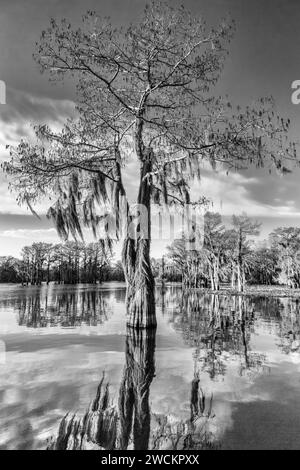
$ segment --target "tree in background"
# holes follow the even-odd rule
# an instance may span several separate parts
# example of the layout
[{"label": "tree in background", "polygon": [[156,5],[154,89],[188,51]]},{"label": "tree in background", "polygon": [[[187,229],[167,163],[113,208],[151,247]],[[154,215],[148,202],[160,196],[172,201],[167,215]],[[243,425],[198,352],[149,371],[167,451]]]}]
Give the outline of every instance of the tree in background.
[{"label": "tree in background", "polygon": [[[295,148],[287,143],[286,136],[290,122],[275,116],[270,99],[262,99],[257,106],[233,110],[231,104],[215,95],[214,89],[223,66],[227,45],[231,38],[233,25],[223,23],[216,29],[208,30],[202,19],[190,14],[182,7],[178,10],[159,2],[152,2],[145,10],[142,20],[126,29],[117,29],[90,11],[84,18],[81,27],[76,29],[64,19],[60,22],[51,19],[50,28],[43,32],[36,56],[42,70],[48,72],[54,79],[71,77],[77,81],[77,117],[67,122],[62,132],[56,132],[43,125],[36,127],[37,143],[32,145],[24,141],[11,151],[12,159],[4,165],[4,170],[12,176],[12,185],[20,203],[25,203],[32,208],[36,202],[45,196],[51,195],[54,202],[47,213],[55,221],[59,234],[64,237],[82,235],[82,226],[91,227],[95,235],[107,206],[117,217],[115,227],[118,236],[123,225],[124,244],[122,260],[127,284],[127,324],[138,327],[156,326],[154,294],[154,281],[150,260],[151,228],[151,203],[184,205],[190,202],[190,177],[199,177],[201,161],[209,161],[213,168],[219,165],[229,168],[243,168],[251,163],[261,167],[268,161],[282,172],[287,171],[283,163],[284,157],[295,158]],[[144,207],[146,212],[145,223],[141,231],[141,224],[133,225],[123,182],[124,166],[130,158],[137,161],[138,196],[136,202]],[[125,220],[120,223],[120,208]]]},{"label": "tree in background", "polygon": [[251,220],[246,214],[239,216],[233,216],[232,220],[233,228],[226,229],[224,225],[220,214],[207,211],[204,216],[204,226],[202,230],[204,234],[202,247],[196,250],[189,250],[187,241],[183,235],[181,239],[175,240],[168,248],[168,257],[175,270],[182,275],[183,284],[188,287],[208,286],[208,281],[212,290],[219,290],[221,281],[225,282],[230,278],[232,287],[236,288],[240,291],[244,290],[246,277],[253,270],[255,263],[254,254],[249,237],[258,235],[258,229],[260,225],[256,222]]},{"label": "tree in background", "polygon": [[3,283],[11,283],[20,282],[22,278],[22,268],[21,264],[19,260],[11,256],[2,256],[4,257],[0,257],[0,282]]},{"label": "tree in background", "polygon": [[278,281],[278,277],[280,270],[278,255],[278,251],[268,247],[259,247],[253,251],[251,255],[252,259],[251,265],[251,269],[249,273],[249,284],[266,285],[275,285]]},{"label": "tree in background", "polygon": [[[300,259],[298,254],[300,246],[300,229],[296,227],[279,227],[270,233],[269,242],[264,241],[254,245],[249,237],[251,233],[257,233],[257,224],[245,215],[239,217],[243,230],[240,239],[237,228],[225,228],[219,213],[206,212],[204,230],[205,234],[202,248],[190,250],[188,242],[184,234],[181,239],[176,239],[167,249],[167,254],[160,259],[151,259],[155,278],[169,282],[182,281],[184,288],[211,287],[215,292],[221,284],[228,284],[237,279],[238,241],[242,240],[241,252],[243,288],[246,282],[250,284],[265,285],[283,284],[295,288],[300,287]],[[60,284],[97,283],[104,281],[125,281],[122,261],[113,262],[113,255],[104,242],[86,244],[79,242],[68,242],[64,244],[35,243],[22,249],[22,260],[9,256],[0,258],[0,282],[39,285],[43,282],[55,281]],[[232,286],[235,290],[238,286],[233,282]]]},{"label": "tree in background", "polygon": [[279,282],[287,285],[292,288],[296,288],[300,287],[300,259],[299,255],[300,245],[300,228],[296,227],[279,227],[270,234],[271,245],[274,252],[278,254],[279,265],[280,269]]},{"label": "tree in background", "polygon": [[110,265],[112,254],[111,250],[107,248],[106,244],[101,242],[87,244],[68,241],[64,244],[35,243],[30,246],[25,246],[22,250],[22,261],[14,264],[19,267],[19,277],[24,284],[41,285],[42,281],[50,282],[50,280],[54,280],[59,283],[74,284],[81,282],[86,283],[94,283],[103,281],[104,272],[104,268]]},{"label": "tree in background", "polygon": [[94,283],[98,280],[102,281],[102,275],[104,267],[108,265],[111,254],[109,249],[107,249],[106,245],[102,243],[90,243],[84,247],[84,261],[83,278],[84,282]]},{"label": "tree in background", "polygon": [[231,283],[232,287],[236,287],[239,292],[244,291],[246,279],[246,271],[250,269],[251,259],[251,243],[249,240],[249,236],[255,236],[259,235],[259,228],[261,224],[256,221],[251,220],[244,212],[242,215],[238,216],[233,215],[232,220],[233,229],[232,233],[234,238],[234,250],[232,254],[233,267],[232,272],[232,281]]},{"label": "tree in background", "polygon": [[218,213],[206,212],[204,218],[204,246],[203,246],[206,259],[208,266],[209,276],[212,290],[219,290],[220,276],[222,264],[224,264],[225,252],[227,246],[226,243],[227,238],[226,235],[225,227],[222,222],[222,216]]},{"label": "tree in background", "polygon": [[85,283],[85,279],[81,279],[80,270],[80,265],[82,254],[84,250],[84,244],[76,242],[69,241],[63,244],[55,245],[54,250],[54,268],[56,272],[56,276],[59,283],[75,284],[81,281]]},{"label": "tree in background", "polygon": [[104,268],[105,277],[108,281],[112,280],[121,282],[125,282],[125,279],[124,272],[122,263],[119,259],[117,262],[109,265]]},{"label": "tree in background", "polygon": [[188,241],[184,235],[183,235],[181,239],[175,239],[170,246],[167,247],[167,260],[169,260],[167,272],[168,277],[175,278],[179,276],[185,288],[186,287],[207,287],[208,275],[205,265],[205,257],[202,251],[188,249]]},{"label": "tree in background", "polygon": [[22,249],[23,269],[23,282],[27,284],[29,283],[33,285],[41,285],[42,281],[42,275],[43,271],[46,261],[48,262],[49,252],[53,246],[48,243],[39,242],[41,243],[34,243],[30,246],[27,246]]}]

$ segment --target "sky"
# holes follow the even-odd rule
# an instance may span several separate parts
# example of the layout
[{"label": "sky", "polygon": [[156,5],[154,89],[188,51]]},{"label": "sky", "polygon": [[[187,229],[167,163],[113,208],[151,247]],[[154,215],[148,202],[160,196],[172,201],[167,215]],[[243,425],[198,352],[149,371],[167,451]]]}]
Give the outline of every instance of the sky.
[{"label": "sky", "polygon": [[[8,154],[5,148],[6,144],[16,144],[23,138],[32,137],[32,124],[46,122],[55,127],[60,126],[73,111],[75,95],[73,83],[53,84],[40,71],[32,56],[41,31],[47,27],[51,17],[59,18],[66,17],[76,24],[88,9],[94,10],[102,16],[109,16],[117,25],[130,23],[139,17],[146,2],[141,0],[0,0],[0,79],[6,83],[6,104],[0,104],[0,161],[7,159]],[[233,104],[247,104],[259,97],[273,95],[279,114],[291,119],[291,139],[297,141],[300,127],[300,106],[291,102],[291,85],[294,80],[300,80],[300,62],[299,58],[300,38],[300,2],[296,0],[182,0],[171,4],[183,4],[195,14],[204,17],[208,25],[216,25],[229,14],[236,22],[236,33],[229,47],[229,54],[218,89],[220,93],[228,94]],[[196,192],[213,200],[212,210],[221,212],[227,221],[232,214],[244,212],[262,222],[260,238],[264,239],[275,226],[298,226],[300,222],[300,188],[299,184],[300,168],[294,167],[292,173],[284,176],[253,168],[227,174],[206,168],[202,169],[202,177]],[[13,195],[9,192],[7,178],[0,171],[0,256],[12,255],[19,256],[22,247],[36,241],[59,242],[55,228],[45,216],[45,204],[39,206],[40,220],[33,216],[27,208],[18,206]],[[152,255],[159,257],[170,240],[153,240]],[[135,180],[137,168],[133,165],[127,168],[129,185]],[[116,257],[120,248],[116,247]]]}]

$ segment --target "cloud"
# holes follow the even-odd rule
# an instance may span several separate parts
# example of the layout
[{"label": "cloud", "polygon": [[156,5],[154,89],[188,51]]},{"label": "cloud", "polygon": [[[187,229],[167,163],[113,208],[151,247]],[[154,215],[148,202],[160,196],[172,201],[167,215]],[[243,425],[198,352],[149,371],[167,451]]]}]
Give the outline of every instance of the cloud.
[{"label": "cloud", "polygon": [[[282,216],[295,217],[300,217],[300,207],[297,207],[294,194],[289,191],[293,186],[293,182],[289,185],[290,182],[272,175],[268,176],[257,173],[256,176],[248,176],[247,173],[243,174],[237,172],[228,174],[224,171],[217,172],[205,170],[200,183],[195,183],[193,187],[193,194],[194,198],[204,195],[210,199],[213,203],[210,210],[217,211],[226,216],[243,212],[245,212],[250,216],[265,217],[269,218]],[[286,198],[278,194],[280,185],[286,185],[281,192],[285,192]]]},{"label": "cloud", "polygon": [[61,241],[57,234],[56,230],[53,227],[48,229],[16,229],[0,230],[0,256],[12,256],[19,257],[22,249],[25,246],[30,245],[35,242],[60,243]]},{"label": "cloud", "polygon": [[[196,200],[203,195],[209,198],[213,203],[210,209],[228,217],[235,213],[247,212],[250,216],[267,220],[279,218],[293,219],[288,224],[293,225],[297,217],[300,217],[300,207],[297,202],[300,198],[300,191],[296,173],[283,178],[275,174],[270,174],[265,170],[250,169],[242,172],[227,173],[221,170],[214,172],[206,163],[202,171],[202,180],[194,184],[192,190],[192,199]],[[0,161],[9,158],[8,151],[4,148],[6,144],[16,145],[23,138],[33,139],[34,135],[32,125],[36,123],[46,123],[55,129],[59,129],[68,118],[74,115],[74,103],[70,100],[64,100],[48,98],[17,90],[8,89],[7,104],[1,108],[0,121]],[[32,217],[28,208],[17,204],[14,194],[8,190],[8,179],[0,172],[0,227],[2,240],[12,239],[26,242],[30,241],[41,240],[43,236],[55,238],[55,229],[49,227],[50,221],[46,225],[35,219],[33,227],[23,226],[6,226],[7,216],[22,215],[27,220]],[[124,168],[124,182],[129,198],[133,203],[136,199],[139,176],[138,160],[130,158]],[[152,252],[159,257],[166,246],[171,240],[155,240]],[[37,205],[36,210],[41,215],[46,214],[50,202],[46,200]]]},{"label": "cloud", "polygon": [[13,214],[5,212],[0,212],[0,230],[23,229],[38,229],[45,228],[43,229],[52,228],[52,222],[43,215],[40,219],[33,215],[29,213],[25,214]]},{"label": "cloud", "polygon": [[[1,219],[1,213],[12,214],[17,214],[30,215],[31,213],[28,207],[24,205],[20,205],[17,203],[16,196],[9,188],[9,178],[4,175],[0,173],[0,221]],[[39,215],[46,213],[49,206],[45,201],[37,204],[35,208]],[[6,158],[2,158],[3,160]]]},{"label": "cloud", "polygon": [[40,124],[47,124],[53,128],[58,129],[62,127],[66,119],[74,115],[75,109],[75,103],[69,100],[62,100],[39,97],[29,93],[11,89],[8,89],[7,96],[7,104],[2,106],[0,117],[1,126],[0,133],[0,145],[6,146],[7,144],[12,145],[16,144],[23,138],[34,139],[33,125]]},{"label": "cloud", "polygon": [[[68,118],[74,115],[75,104],[69,100],[60,100],[41,97],[22,91],[9,89],[7,95],[7,104],[1,107],[0,122],[0,161],[9,160],[9,151],[5,145],[16,145],[23,139],[34,140],[34,133],[33,126],[42,123],[48,124],[52,129],[57,130],[61,128]],[[15,195],[10,192],[8,188],[9,179],[2,173],[0,173],[0,197],[1,205],[0,210],[5,209],[5,213],[28,214],[28,208],[19,206],[16,201]],[[49,204],[42,203],[37,206],[37,211],[42,212],[46,212]]]},{"label": "cloud", "polygon": [[6,230],[0,231],[0,237],[19,238],[32,240],[33,239],[39,239],[45,241],[50,238],[51,238],[52,241],[54,237],[57,238],[57,233],[55,229],[53,228],[49,228],[51,229],[36,229],[32,230],[28,229]]}]

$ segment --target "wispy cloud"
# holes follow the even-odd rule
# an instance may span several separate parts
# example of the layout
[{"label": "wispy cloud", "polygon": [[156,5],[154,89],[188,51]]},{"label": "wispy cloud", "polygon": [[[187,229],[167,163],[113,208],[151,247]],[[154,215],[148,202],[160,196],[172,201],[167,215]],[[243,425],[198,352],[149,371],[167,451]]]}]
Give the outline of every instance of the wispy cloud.
[{"label": "wispy cloud", "polygon": [[[258,172],[256,176],[250,176],[237,172],[228,174],[224,171],[215,172],[206,170],[200,183],[194,184],[193,189],[193,197],[204,195],[209,198],[212,202],[211,210],[217,211],[224,215],[230,215],[240,213],[244,211],[251,216],[257,216],[269,218],[283,216],[296,217],[300,217],[300,208],[296,202],[293,180],[287,181],[276,176],[267,178],[264,174],[260,175]],[[280,185],[284,185],[284,195],[278,196],[279,189]]]},{"label": "wispy cloud", "polygon": [[56,240],[57,236],[57,231],[53,228],[49,228],[51,229],[32,229],[34,230],[26,229],[6,230],[0,231],[0,237],[19,238],[32,240],[35,239],[40,239],[44,241],[46,241],[51,238],[51,242],[52,241],[54,237]]},{"label": "wispy cloud", "polygon": [[0,117],[1,126],[0,133],[0,145],[15,144],[19,142],[21,138],[34,138],[33,125],[44,123],[49,125],[53,128],[58,129],[62,127],[67,118],[74,115],[75,105],[71,100],[59,100],[36,96],[29,93],[17,90],[8,89],[7,94],[7,104],[2,106]]},{"label": "wispy cloud", "polygon": [[[62,100],[40,97],[21,91],[9,89],[7,96],[7,104],[1,107],[0,120],[0,162],[9,159],[9,150],[5,148],[8,145],[17,145],[21,139],[34,140],[34,133],[33,126],[41,123],[48,124],[52,129],[57,130],[61,128],[68,118],[74,115],[75,104],[69,100]],[[20,206],[16,203],[15,195],[8,190],[9,179],[6,178],[3,173],[0,173],[0,197],[1,205],[0,209],[8,213],[24,214],[28,213],[28,208]],[[46,212],[48,204],[38,204],[37,210],[40,212]]]}]

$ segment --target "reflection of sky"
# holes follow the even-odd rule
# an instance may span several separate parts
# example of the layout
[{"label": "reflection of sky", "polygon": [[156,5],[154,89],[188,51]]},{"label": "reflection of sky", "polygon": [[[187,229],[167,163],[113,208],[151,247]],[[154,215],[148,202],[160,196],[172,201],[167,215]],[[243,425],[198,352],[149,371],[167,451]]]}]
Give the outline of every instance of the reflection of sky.
[{"label": "reflection of sky", "polygon": [[[117,402],[119,385],[124,364],[124,340],[125,324],[124,307],[119,290],[103,288],[103,296],[114,312],[107,321],[95,327],[81,326],[70,328],[55,327],[45,328],[27,328],[17,324],[17,312],[11,308],[3,307],[3,298],[14,299],[18,294],[11,287],[11,291],[2,289],[0,298],[1,338],[7,344],[6,363],[0,365],[0,448],[44,448],[46,439],[56,432],[59,421],[68,411],[83,413],[94,395],[103,370],[111,386],[112,401]],[[226,365],[226,372],[212,380],[207,373],[196,367],[193,360],[194,348],[184,342],[179,328],[174,328],[168,307],[173,304],[166,293],[166,312],[162,315],[159,307],[155,358],[156,374],[151,386],[150,398],[151,408],[154,413],[168,415],[175,421],[188,419],[190,414],[190,392],[195,370],[199,370],[201,387],[207,399],[213,394],[213,410],[215,417],[210,420],[209,429],[225,448],[266,447],[300,447],[296,440],[300,430],[300,401],[298,392],[300,375],[300,354],[296,351],[287,354],[282,351],[278,334],[280,323],[278,317],[269,319],[273,312],[257,311],[250,339],[250,352],[265,354],[264,365],[256,370],[240,374],[242,357],[222,351],[222,359]]]}]

